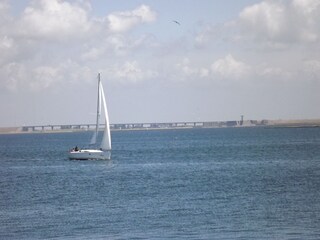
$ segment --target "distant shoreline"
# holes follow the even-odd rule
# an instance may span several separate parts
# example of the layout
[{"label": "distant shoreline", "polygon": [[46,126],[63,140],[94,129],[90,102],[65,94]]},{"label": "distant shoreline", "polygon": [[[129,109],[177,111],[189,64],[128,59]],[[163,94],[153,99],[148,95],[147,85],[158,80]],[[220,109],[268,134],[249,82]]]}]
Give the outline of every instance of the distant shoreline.
[{"label": "distant shoreline", "polygon": [[[320,119],[309,119],[305,120],[263,120],[259,121],[255,120],[237,121],[231,121],[197,122],[175,123],[164,123],[142,124],[138,123],[128,124],[111,124],[111,131],[134,131],[163,130],[187,129],[198,128],[208,129],[209,128],[232,128],[255,127],[261,127],[276,128],[280,127],[291,128],[307,128],[305,127],[313,128],[320,127]],[[15,134],[46,133],[73,133],[78,132],[93,131],[88,124],[78,125],[63,125],[59,128],[55,128],[60,125],[49,126],[23,127],[0,127],[0,134]],[[88,126],[87,128],[81,127],[82,126]]]}]

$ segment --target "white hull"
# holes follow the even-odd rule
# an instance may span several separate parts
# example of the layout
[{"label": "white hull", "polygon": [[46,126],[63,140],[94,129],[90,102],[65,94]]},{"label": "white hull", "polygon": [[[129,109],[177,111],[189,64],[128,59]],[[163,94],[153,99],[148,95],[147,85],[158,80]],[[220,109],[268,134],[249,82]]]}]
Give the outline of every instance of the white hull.
[{"label": "white hull", "polygon": [[97,159],[106,160],[110,160],[111,158],[111,151],[107,151],[88,149],[83,149],[85,150],[74,151],[70,151],[68,155],[69,159],[74,160],[90,160]]}]

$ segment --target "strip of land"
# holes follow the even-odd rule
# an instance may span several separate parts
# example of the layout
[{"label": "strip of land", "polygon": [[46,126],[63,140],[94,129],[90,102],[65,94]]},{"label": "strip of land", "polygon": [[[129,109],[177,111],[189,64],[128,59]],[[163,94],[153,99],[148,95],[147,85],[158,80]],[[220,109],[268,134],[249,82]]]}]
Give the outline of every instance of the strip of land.
[{"label": "strip of land", "polygon": [[[216,128],[239,127],[320,127],[320,119],[309,119],[305,120],[251,120],[229,121],[186,122],[155,123],[133,123],[111,124],[111,130],[115,131],[126,130],[141,130],[164,129],[173,129],[196,128]],[[67,125],[41,125],[14,127],[0,127],[0,134],[28,133],[47,133],[68,132],[89,131],[94,130],[96,124],[69,124]],[[99,127],[103,128],[103,124]]]}]

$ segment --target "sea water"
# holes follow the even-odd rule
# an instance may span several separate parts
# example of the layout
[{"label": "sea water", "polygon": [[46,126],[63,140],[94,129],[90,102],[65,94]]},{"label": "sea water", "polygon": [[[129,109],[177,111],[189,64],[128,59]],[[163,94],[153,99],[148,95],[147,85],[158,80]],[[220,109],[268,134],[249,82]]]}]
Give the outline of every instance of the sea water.
[{"label": "sea water", "polygon": [[85,146],[90,139],[90,133],[28,134],[0,135],[0,239],[320,239],[320,128],[227,128],[225,129],[198,129],[112,132],[113,153],[111,161],[72,161],[67,159],[67,151],[76,145]]}]

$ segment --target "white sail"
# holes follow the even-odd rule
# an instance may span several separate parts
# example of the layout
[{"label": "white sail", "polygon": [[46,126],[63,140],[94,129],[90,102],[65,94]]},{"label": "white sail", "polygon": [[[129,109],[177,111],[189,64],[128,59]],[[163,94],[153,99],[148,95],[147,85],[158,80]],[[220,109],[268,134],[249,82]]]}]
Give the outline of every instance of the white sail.
[{"label": "white sail", "polygon": [[95,145],[97,140],[97,135],[96,130],[93,134],[89,145]]},{"label": "white sail", "polygon": [[101,82],[100,84],[101,98],[103,106],[105,118],[105,127],[103,136],[101,144],[101,149],[104,150],[111,150],[111,139],[110,130],[109,119],[108,114],[106,101],[103,88]]}]

